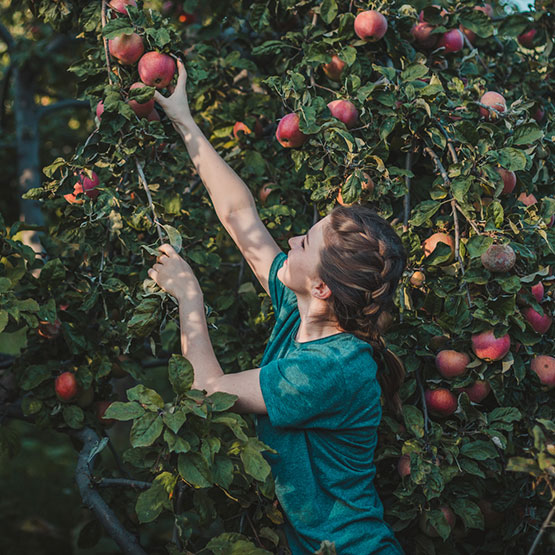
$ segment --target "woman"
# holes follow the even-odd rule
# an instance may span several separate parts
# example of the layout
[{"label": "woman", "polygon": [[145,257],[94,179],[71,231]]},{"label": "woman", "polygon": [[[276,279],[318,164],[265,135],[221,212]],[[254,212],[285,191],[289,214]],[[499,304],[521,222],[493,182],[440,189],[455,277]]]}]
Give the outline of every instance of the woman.
[{"label": "woman", "polygon": [[[258,437],[278,452],[267,457],[275,478],[277,495],[287,519],[286,532],[292,554],[314,553],[324,539],[334,542],[339,555],[399,554],[403,552],[383,517],[383,508],[373,485],[375,470],[373,458],[381,412],[379,379],[395,410],[400,406],[397,391],[404,374],[400,361],[384,348],[379,334],[378,318],[389,305],[406,261],[401,241],[388,223],[364,206],[337,207],[302,236],[291,238],[289,255],[282,253],[258,216],[253,196],[245,184],[214,150],[191,117],[186,96],[186,71],[179,61],[179,79],[174,93],[167,99],[157,92],[155,97],[181,135],[221,221],[238,246],[266,292],[271,296],[277,320],[259,368],[225,375],[214,354],[206,324],[202,291],[189,265],[168,245],[161,246],[157,262],[149,271],[149,276],[179,301],[182,354],[194,366],[194,388],[212,392],[221,391],[239,396],[234,410],[256,414]],[[389,373],[381,363],[378,374],[373,352],[389,362]]]}]

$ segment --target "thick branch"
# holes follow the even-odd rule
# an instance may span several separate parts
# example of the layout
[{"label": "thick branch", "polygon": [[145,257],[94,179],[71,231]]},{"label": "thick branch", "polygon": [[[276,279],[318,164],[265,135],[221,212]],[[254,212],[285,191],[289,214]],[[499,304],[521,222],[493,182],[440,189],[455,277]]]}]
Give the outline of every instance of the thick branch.
[{"label": "thick branch", "polygon": [[99,436],[91,428],[85,428],[73,434],[84,443],[79,455],[75,473],[76,482],[84,504],[95,513],[95,515],[106,531],[118,545],[122,553],[129,555],[146,555],[146,553],[139,544],[137,538],[131,534],[122,526],[117,517],[98,492],[94,490],[94,484],[90,474],[89,465],[92,450],[99,444]]},{"label": "thick branch", "polygon": [[75,99],[64,99],[49,105],[40,108],[38,112],[38,117],[39,119],[56,111],[64,109],[70,107],[85,107],[90,108],[90,105],[88,101]]},{"label": "thick branch", "polygon": [[0,24],[0,37],[6,44],[8,48],[8,51],[12,51],[15,45],[15,42],[9,30],[1,23]]}]

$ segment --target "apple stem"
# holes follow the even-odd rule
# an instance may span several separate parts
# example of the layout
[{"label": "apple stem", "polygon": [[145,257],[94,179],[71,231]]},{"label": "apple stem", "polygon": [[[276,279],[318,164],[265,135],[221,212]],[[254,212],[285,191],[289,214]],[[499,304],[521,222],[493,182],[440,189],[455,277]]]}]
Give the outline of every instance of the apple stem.
[{"label": "apple stem", "polygon": [[[112,77],[112,73],[110,63],[110,56],[108,50],[107,39],[103,35],[103,44],[105,53],[107,70],[108,72],[108,79],[110,84],[113,85]],[[106,0],[102,0],[101,13],[101,20],[102,28],[104,28],[106,24]]]}]

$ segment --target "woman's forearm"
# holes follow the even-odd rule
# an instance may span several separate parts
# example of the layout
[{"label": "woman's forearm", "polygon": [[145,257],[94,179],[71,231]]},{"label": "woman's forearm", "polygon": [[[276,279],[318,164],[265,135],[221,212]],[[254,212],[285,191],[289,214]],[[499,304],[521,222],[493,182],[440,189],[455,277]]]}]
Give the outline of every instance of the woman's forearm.
[{"label": "woman's forearm", "polygon": [[205,314],[203,301],[200,297],[200,301],[196,302],[197,305],[192,311],[190,302],[188,305],[184,302],[179,302],[180,326],[180,334],[182,354],[192,365],[194,373],[194,378],[193,389],[207,389],[207,384],[219,378],[224,375],[220,365],[217,360],[209,336]]},{"label": "woman's forearm", "polygon": [[215,150],[198,126],[190,117],[174,123],[185,144],[191,158],[211,198],[220,221],[223,221],[231,213],[244,208],[255,207],[255,201],[246,184]]}]

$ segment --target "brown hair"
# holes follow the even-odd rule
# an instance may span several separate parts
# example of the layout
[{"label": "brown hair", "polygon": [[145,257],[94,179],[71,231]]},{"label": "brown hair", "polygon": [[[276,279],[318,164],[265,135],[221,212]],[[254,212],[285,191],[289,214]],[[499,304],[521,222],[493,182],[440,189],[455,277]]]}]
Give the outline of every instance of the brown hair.
[{"label": "brown hair", "polygon": [[393,296],[406,264],[406,254],[400,239],[390,224],[367,206],[336,206],[330,214],[330,226],[325,231],[318,273],[332,293],[328,300],[331,309],[341,328],[372,345],[378,365],[378,380],[386,400],[396,414],[400,414],[401,404],[398,392],[405,375],[405,369],[400,359],[386,347],[382,334],[384,322],[393,303]]}]

